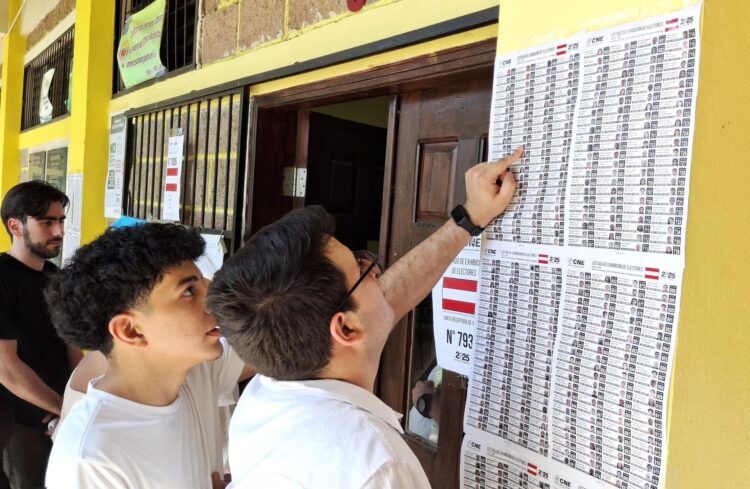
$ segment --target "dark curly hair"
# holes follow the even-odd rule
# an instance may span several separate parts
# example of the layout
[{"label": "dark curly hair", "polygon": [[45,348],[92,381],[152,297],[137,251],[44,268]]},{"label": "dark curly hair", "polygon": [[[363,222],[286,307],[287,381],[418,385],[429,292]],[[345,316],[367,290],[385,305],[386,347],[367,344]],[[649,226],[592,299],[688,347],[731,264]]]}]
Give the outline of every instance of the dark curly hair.
[{"label": "dark curly hair", "polygon": [[108,330],[109,321],[116,315],[134,307],[147,298],[155,286],[161,281],[166,270],[188,260],[193,261],[204,253],[205,243],[197,230],[171,224],[148,223],[126,228],[111,228],[91,243],[81,247],[59,272],[53,276],[45,290],[45,296],[53,323],[59,335],[65,342],[82,349],[101,351],[104,355],[109,355],[113,346],[112,338]]},{"label": "dark curly hair", "polygon": [[339,308],[348,293],[345,276],[325,254],[325,248],[334,231],[335,223],[332,216],[319,205],[293,211],[278,221],[258,231],[216,274],[208,292],[206,303],[220,325],[223,333],[242,359],[263,375],[279,380],[298,380],[315,379],[330,360],[332,344],[329,328],[330,318],[339,310],[346,311],[354,308],[353,299],[349,299]]}]

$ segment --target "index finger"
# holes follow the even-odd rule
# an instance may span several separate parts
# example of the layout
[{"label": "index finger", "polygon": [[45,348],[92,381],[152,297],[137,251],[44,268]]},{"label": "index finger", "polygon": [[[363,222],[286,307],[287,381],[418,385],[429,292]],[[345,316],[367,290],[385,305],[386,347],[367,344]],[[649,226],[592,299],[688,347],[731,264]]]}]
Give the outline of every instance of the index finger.
[{"label": "index finger", "polygon": [[494,164],[499,172],[503,172],[507,170],[511,165],[513,163],[522,157],[525,151],[525,145],[520,145],[513,153],[496,161]]}]

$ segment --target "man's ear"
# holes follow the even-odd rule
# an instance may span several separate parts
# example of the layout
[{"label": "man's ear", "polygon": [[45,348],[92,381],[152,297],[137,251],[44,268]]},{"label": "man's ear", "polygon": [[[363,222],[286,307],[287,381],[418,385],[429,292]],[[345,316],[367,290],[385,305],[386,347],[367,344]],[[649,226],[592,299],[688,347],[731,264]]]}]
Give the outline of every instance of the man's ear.
[{"label": "man's ear", "polygon": [[134,315],[130,312],[126,312],[114,316],[109,323],[109,331],[115,340],[131,346],[147,346],[148,342],[144,335],[140,332],[136,325]]},{"label": "man's ear", "polygon": [[329,326],[330,332],[335,345],[346,346],[350,347],[362,341],[363,336],[362,332],[344,312],[337,312],[331,319]]},{"label": "man's ear", "polygon": [[23,228],[24,224],[21,219],[11,217],[8,219],[7,224],[11,234],[14,238],[23,236]]}]

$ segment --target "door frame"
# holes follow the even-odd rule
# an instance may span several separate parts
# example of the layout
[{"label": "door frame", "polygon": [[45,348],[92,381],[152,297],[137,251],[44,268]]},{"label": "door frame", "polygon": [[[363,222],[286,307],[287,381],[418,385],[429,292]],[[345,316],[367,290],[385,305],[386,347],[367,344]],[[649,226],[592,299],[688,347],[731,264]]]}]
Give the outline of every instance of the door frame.
[{"label": "door frame", "polygon": [[[368,70],[282,90],[252,98],[249,112],[253,121],[248,143],[245,222],[242,229],[252,230],[253,198],[258,189],[253,189],[258,144],[256,123],[263,112],[293,112],[297,114],[297,124],[290,124],[290,131],[304,130],[307,111],[312,107],[388,95],[392,96],[389,110],[380,240],[381,259],[387,265],[396,259],[390,253],[390,235],[393,210],[394,180],[394,167],[397,150],[399,95],[406,92],[459,83],[471,76],[491,76],[496,54],[496,38],[487,40],[373,68]],[[467,378],[446,370],[443,377],[441,417],[452,421],[441,426],[438,448],[409,433],[403,436],[422,464],[434,489],[458,487],[460,451],[463,434],[463,412],[466,398]],[[397,412],[408,413],[410,388],[409,370],[413,312],[404,319],[409,327],[396,327],[383,352],[378,380],[376,384],[376,395]],[[301,151],[298,143],[294,164],[306,165],[306,147]],[[290,208],[298,207],[299,202],[290,201]],[[295,137],[298,142],[307,137],[304,133],[303,138]]]}]

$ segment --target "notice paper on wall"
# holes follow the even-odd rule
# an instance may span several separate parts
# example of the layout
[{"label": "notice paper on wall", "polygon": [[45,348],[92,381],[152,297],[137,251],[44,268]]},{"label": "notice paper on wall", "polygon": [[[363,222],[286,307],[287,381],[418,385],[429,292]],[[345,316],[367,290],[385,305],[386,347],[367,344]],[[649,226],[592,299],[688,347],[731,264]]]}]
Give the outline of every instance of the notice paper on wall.
[{"label": "notice paper on wall", "polygon": [[184,142],[184,136],[179,129],[180,134],[170,137],[168,144],[168,152],[166,172],[164,179],[163,199],[162,208],[162,220],[180,221],[181,198],[181,177],[183,160]]},{"label": "notice paper on wall", "polygon": [[203,277],[213,281],[214,274],[222,267],[225,255],[227,251],[224,243],[223,236],[220,232],[216,234],[203,232],[200,236],[204,239],[205,245],[205,249],[204,254],[199,257],[196,261],[196,265],[202,273]]},{"label": "notice paper on wall", "polygon": [[66,179],[66,193],[70,200],[66,215],[65,226],[65,235],[63,240],[62,257],[62,264],[64,265],[68,258],[72,257],[76,250],[80,247],[81,237],[81,220],[83,189],[83,174],[79,173],[68,173]]},{"label": "notice paper on wall", "polygon": [[620,488],[659,489],[664,487],[667,401],[678,322],[685,251],[686,223],[700,48],[700,5],[674,13],[594,32],[583,32],[555,43],[501,56],[496,61],[490,132],[490,159],[500,158],[525,143],[526,155],[513,167],[519,187],[507,211],[486,228],[481,244],[472,363],[465,414],[461,467],[463,488]]},{"label": "notice paper on wall", "polygon": [[455,258],[432,291],[433,323],[437,362],[440,367],[468,376],[470,371],[475,329],[476,311],[478,294],[480,250],[481,238],[475,237]]},{"label": "notice paper on wall", "polygon": [[124,171],[125,165],[127,134],[127,117],[122,113],[112,116],[110,125],[108,169],[105,187],[105,218],[117,219],[122,216],[122,211]]}]

